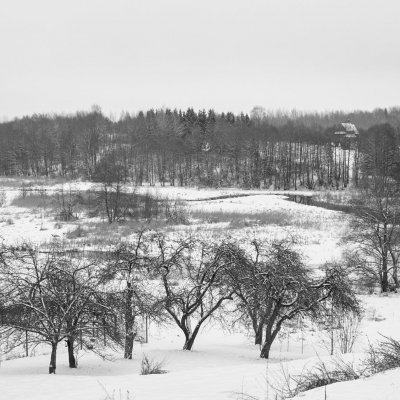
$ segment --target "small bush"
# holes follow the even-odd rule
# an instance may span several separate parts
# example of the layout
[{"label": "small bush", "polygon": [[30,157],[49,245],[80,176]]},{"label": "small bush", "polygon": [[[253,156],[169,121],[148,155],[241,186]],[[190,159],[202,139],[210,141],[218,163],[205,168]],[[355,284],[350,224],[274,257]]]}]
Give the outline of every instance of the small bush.
[{"label": "small bush", "polygon": [[99,384],[102,388],[105,394],[104,400],[130,400],[134,398],[132,396],[131,398],[131,394],[128,389],[125,394],[120,388],[118,392],[115,391],[115,390],[110,394],[102,383],[98,382]]},{"label": "small bush", "polygon": [[300,374],[291,376],[284,372],[283,382],[280,387],[276,389],[279,394],[280,392],[280,397],[285,399],[294,397],[303,392],[320,387],[339,382],[355,380],[365,376],[365,370],[357,371],[352,363],[345,362],[341,359],[334,359],[332,365],[328,366],[325,362],[321,361],[311,369]]},{"label": "small bush", "polygon": [[400,367],[400,342],[392,338],[384,337],[384,339],[378,343],[376,347],[370,346],[368,353],[368,357],[365,361],[365,366],[369,374],[373,374],[391,369]]},{"label": "small bush", "polygon": [[68,239],[72,239],[84,237],[88,234],[87,233],[81,226],[82,225],[78,225],[74,230],[70,231],[67,233],[67,237]]},{"label": "small bush", "polygon": [[76,212],[76,208],[81,198],[80,193],[69,190],[69,192],[65,192],[63,188],[55,196],[55,201],[57,208],[57,214],[56,219],[63,221],[67,221],[76,220],[77,218]]},{"label": "small bush", "polygon": [[32,189],[31,186],[32,186],[31,184],[27,184],[23,182],[21,187],[20,190],[20,197],[25,198]]},{"label": "small bush", "polygon": [[341,353],[351,353],[353,349],[354,345],[358,338],[360,334],[361,316],[353,312],[343,313],[343,314],[339,316],[339,324],[340,328],[335,332],[335,337],[339,347]]},{"label": "small bush", "polygon": [[72,213],[72,211],[66,210],[61,210],[56,217],[57,220],[64,221],[64,222],[68,221],[72,221],[77,220],[77,216]]},{"label": "small bush", "polygon": [[362,315],[358,313],[350,311],[340,311],[335,314],[333,318],[330,316],[325,320],[323,325],[320,325],[323,334],[321,336],[321,342],[327,350],[341,353],[343,354],[352,352],[353,348],[359,337],[362,318]]},{"label": "small bush", "polygon": [[168,202],[166,202],[165,209],[165,215],[168,223],[171,224],[189,224],[189,220],[187,212],[184,207],[184,203],[177,201],[175,201],[175,202],[171,204]]},{"label": "small bush", "polygon": [[14,224],[14,220],[10,218],[9,219],[8,218],[6,222],[7,224],[8,225],[13,225]]},{"label": "small bush", "polygon": [[148,357],[148,356],[144,354],[142,359],[141,368],[141,375],[158,374],[164,374],[168,372],[164,369],[164,361],[157,361]]},{"label": "small bush", "polygon": [[57,221],[54,225],[54,228],[57,229],[61,229],[62,228],[62,224],[58,222]]}]

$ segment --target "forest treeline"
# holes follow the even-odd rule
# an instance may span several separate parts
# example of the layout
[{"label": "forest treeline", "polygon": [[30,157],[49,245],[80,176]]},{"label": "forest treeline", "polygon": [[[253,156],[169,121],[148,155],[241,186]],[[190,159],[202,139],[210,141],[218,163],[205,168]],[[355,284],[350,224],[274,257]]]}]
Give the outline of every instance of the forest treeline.
[{"label": "forest treeline", "polygon": [[[280,112],[266,112],[262,107],[255,107],[250,114],[217,113],[212,110],[203,110],[196,112],[191,108],[185,111],[168,109],[150,110],[135,114],[123,113],[118,120],[106,117],[99,107],[95,106],[89,111],[66,115],[33,115],[0,124],[0,175],[81,177],[94,180],[104,175],[104,171],[117,171],[108,175],[108,179],[130,181],[139,186],[143,183],[182,186],[197,185],[217,187],[232,186],[255,188],[296,189],[300,187],[311,189],[321,187],[344,188],[351,182],[357,185],[364,163],[373,157],[390,157],[392,164],[398,162],[398,151],[400,140],[400,108],[378,109],[371,112],[356,112],[349,114],[341,112],[322,113]],[[358,128],[359,134],[355,139],[336,135],[335,131],[342,130],[340,123],[350,121]]]}]

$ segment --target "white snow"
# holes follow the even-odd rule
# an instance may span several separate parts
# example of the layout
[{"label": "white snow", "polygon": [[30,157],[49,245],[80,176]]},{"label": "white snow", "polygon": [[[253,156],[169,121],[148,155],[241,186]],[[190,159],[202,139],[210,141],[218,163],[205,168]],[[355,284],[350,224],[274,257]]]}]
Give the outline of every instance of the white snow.
[{"label": "white snow", "polygon": [[[299,249],[307,259],[309,264],[316,266],[324,262],[341,258],[341,248],[337,245],[346,224],[341,213],[288,201],[285,195],[267,191],[231,189],[200,189],[192,188],[143,186],[138,188],[128,187],[127,190],[135,190],[140,193],[148,193],[164,198],[187,201],[184,206],[192,223],[188,226],[182,225],[168,227],[168,232],[176,234],[195,233],[216,239],[228,235],[238,239],[243,237],[265,239],[281,238],[289,236],[297,240]],[[121,235],[125,236],[129,230],[115,224],[111,226],[99,218],[88,218],[84,216],[75,222],[57,222],[49,209],[38,207],[36,209],[11,206],[12,200],[21,194],[17,180],[1,178],[0,185],[7,196],[7,204],[0,208],[0,236],[6,243],[25,242],[38,243],[49,242],[56,238],[64,239],[79,226],[85,231],[87,238],[78,240],[89,244],[92,239],[97,242],[96,237],[104,235],[109,239],[118,240]],[[46,189],[47,193],[53,193],[62,190],[82,191],[99,186],[86,182],[60,183],[56,181],[30,187]],[[308,192],[295,192],[295,194],[311,194]],[[220,198],[224,196],[238,196],[246,197],[238,197]],[[215,199],[204,201],[195,201],[199,199]],[[130,231],[140,228],[139,224]],[[202,222],[195,218],[203,218]]]},{"label": "white snow", "polygon": [[[113,361],[105,361],[93,354],[80,352],[78,369],[68,369],[65,348],[59,347],[57,375],[47,375],[49,354],[40,354],[39,348],[35,356],[9,360],[1,353],[0,380],[0,400],[80,399],[89,400],[113,399],[117,400],[202,399],[245,399],[245,393],[259,399],[275,399],[274,389],[278,384],[284,370],[299,373],[305,368],[329,357],[323,341],[324,333],[310,329],[302,333],[287,330],[274,342],[270,361],[259,359],[259,349],[252,344],[252,338],[241,330],[226,331],[216,322],[212,322],[200,332],[192,352],[181,351],[183,336],[173,325],[161,327],[151,324],[149,344],[136,343],[134,360],[123,360],[117,352]],[[211,241],[227,235],[243,241],[254,237],[267,239],[292,235],[296,237],[297,247],[303,252],[309,264],[315,265],[341,258],[340,238],[348,226],[345,214],[287,201],[282,194],[263,191],[243,191],[236,189],[211,190],[167,187],[141,187],[138,191],[155,193],[160,197],[172,199],[189,200],[186,204],[188,215],[192,217],[191,225],[179,225],[166,228],[168,235],[199,234]],[[46,212],[42,219],[42,211],[10,206],[13,197],[18,195],[19,180],[1,179],[0,187],[7,195],[7,204],[0,208],[0,236],[8,243],[27,240],[37,243],[50,240],[56,235],[62,237],[79,224],[85,227],[90,225],[89,219],[83,219],[75,223],[62,223],[60,229]],[[400,297],[396,295],[385,296],[364,296],[365,314],[362,324],[362,333],[349,359],[360,360],[369,342],[377,341],[381,334],[400,339]],[[393,370],[370,378],[327,386],[327,399],[332,400],[375,400],[400,398],[400,370]],[[165,360],[166,374],[140,376],[140,364],[143,353],[158,361]],[[298,399],[319,400],[324,398],[324,387],[300,395]],[[86,182],[74,182],[73,189],[85,190],[92,186]],[[199,200],[232,195],[245,194],[250,196],[200,201]],[[60,190],[61,182],[46,185],[47,190]],[[201,217],[214,215],[216,220],[204,221]],[[114,225],[109,228],[118,231],[119,227]]]},{"label": "white snow", "polygon": [[[60,346],[56,376],[47,374],[48,355],[2,361],[0,371],[0,399],[15,400],[29,399],[36,400],[52,399],[63,400],[77,399],[98,400],[106,398],[105,390],[116,399],[156,400],[161,399],[216,399],[241,399],[241,392],[261,399],[275,399],[274,389],[281,379],[283,370],[296,374],[318,362],[329,358],[320,340],[320,332],[309,332],[305,335],[304,353],[301,352],[301,343],[299,335],[291,334],[288,339],[284,336],[274,343],[270,361],[258,359],[258,349],[244,333],[223,331],[219,325],[215,323],[204,328],[197,340],[194,351],[190,352],[180,350],[184,338],[174,326],[160,327],[151,324],[149,344],[136,344],[134,360],[122,360],[118,354],[114,361],[105,361],[92,354],[80,354],[78,369],[68,369],[65,350]],[[400,297],[394,294],[388,297],[374,296],[364,297],[366,314],[363,324],[363,333],[357,345],[356,353],[348,355],[346,359],[359,359],[369,340],[373,342],[379,333],[400,338],[400,319],[398,313]],[[370,378],[327,386],[328,400],[358,400],[395,399],[394,395],[400,388],[400,370],[393,370]],[[165,360],[164,366],[168,373],[161,375],[140,375],[140,363],[143,353],[159,361]],[[317,400],[323,398],[323,387],[301,395],[298,399]]]}]

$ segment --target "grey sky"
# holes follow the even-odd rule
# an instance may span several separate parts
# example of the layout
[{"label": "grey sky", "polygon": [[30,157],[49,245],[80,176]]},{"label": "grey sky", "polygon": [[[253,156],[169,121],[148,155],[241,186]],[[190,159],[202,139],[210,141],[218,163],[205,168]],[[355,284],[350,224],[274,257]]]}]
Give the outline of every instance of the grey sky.
[{"label": "grey sky", "polygon": [[261,105],[268,109],[326,110],[331,109],[369,109],[400,104],[400,0],[153,0],[0,0],[0,116],[14,117],[37,112],[69,112],[99,104],[105,112],[137,111],[153,107],[188,107],[249,112],[254,105]]}]

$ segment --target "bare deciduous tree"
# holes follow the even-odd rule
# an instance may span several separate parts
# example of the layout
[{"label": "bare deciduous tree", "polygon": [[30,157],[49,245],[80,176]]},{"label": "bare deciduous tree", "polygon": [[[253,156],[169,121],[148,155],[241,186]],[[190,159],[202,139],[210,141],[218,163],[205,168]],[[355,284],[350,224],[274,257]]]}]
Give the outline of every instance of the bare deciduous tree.
[{"label": "bare deciduous tree", "polygon": [[74,254],[59,246],[54,245],[48,250],[39,249],[29,245],[25,246],[2,248],[2,257],[0,261],[1,299],[1,329],[27,332],[31,332],[39,341],[50,344],[52,349],[50,358],[49,373],[55,373],[56,367],[57,346],[64,339],[67,343],[70,368],[76,367],[76,360],[74,354],[74,345],[77,338],[85,339],[92,334],[95,326],[101,325],[104,332],[113,333],[113,340],[118,336],[112,328],[106,330],[106,326],[112,318],[112,311],[109,307],[108,296],[100,291],[101,282],[97,270],[97,263],[80,255]]},{"label": "bare deciduous tree", "polygon": [[107,281],[116,285],[114,292],[119,294],[122,317],[124,324],[125,331],[124,348],[124,358],[128,359],[132,359],[134,341],[137,335],[137,318],[141,316],[156,319],[160,318],[161,311],[155,297],[148,288],[149,280],[149,271],[152,264],[152,260],[149,254],[149,250],[150,234],[144,230],[139,230],[136,234],[129,242],[120,243],[109,255],[108,260],[108,265],[105,271]]},{"label": "bare deciduous tree", "polygon": [[204,243],[190,240],[182,240],[174,245],[168,244],[163,236],[159,234],[154,237],[159,252],[156,264],[162,287],[164,306],[166,310],[182,331],[185,337],[184,350],[191,350],[195,340],[203,323],[211,317],[227,300],[231,300],[233,292],[225,282],[225,271],[232,262],[223,244],[219,246],[208,245]]},{"label": "bare deciduous tree", "polygon": [[[324,276],[320,278],[314,277],[311,271],[304,265],[299,254],[291,248],[289,244],[283,241],[276,241],[268,246],[264,246],[259,242],[253,240],[254,257],[250,257],[244,250],[237,246],[231,247],[231,252],[237,255],[235,269],[229,272],[231,284],[239,302],[239,309],[246,313],[252,324],[256,337],[257,344],[261,344],[261,358],[269,358],[271,346],[281,329],[283,325],[299,315],[317,316],[323,308],[323,302],[330,297],[337,303],[348,309],[358,310],[357,303],[352,291],[339,266],[335,265],[326,266]],[[262,329],[265,335],[262,342]]]}]

